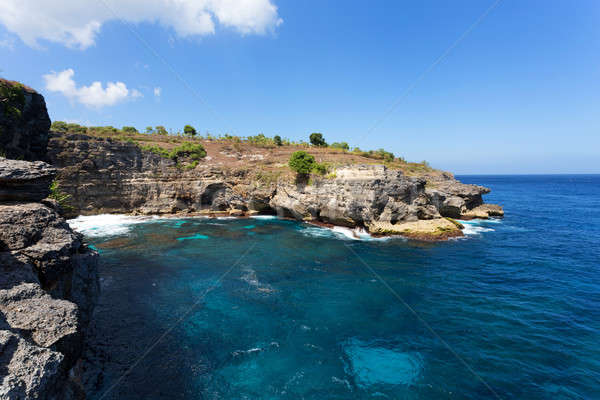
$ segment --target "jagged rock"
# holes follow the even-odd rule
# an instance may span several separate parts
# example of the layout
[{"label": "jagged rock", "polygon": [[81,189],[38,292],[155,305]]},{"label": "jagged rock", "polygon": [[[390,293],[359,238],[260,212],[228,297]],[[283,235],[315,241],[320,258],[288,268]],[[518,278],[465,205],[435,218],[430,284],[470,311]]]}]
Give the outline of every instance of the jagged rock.
[{"label": "jagged rock", "polygon": [[0,378],[0,399],[44,399],[56,394],[56,387],[63,378],[61,366],[64,356],[59,352],[32,344],[19,335],[7,330],[0,330],[0,364],[2,371]]},{"label": "jagged rock", "polygon": [[49,195],[50,191],[49,187],[56,174],[56,169],[41,161],[31,162],[0,158],[0,201],[40,201]]},{"label": "jagged rock", "polygon": [[460,218],[461,215],[466,208],[465,200],[463,198],[456,196],[452,196],[445,199],[440,208],[440,214],[446,217],[456,218]]},{"label": "jagged rock", "polygon": [[308,218],[337,225],[354,226],[363,226],[372,221],[384,220],[388,222],[403,220],[418,219],[417,215],[423,208],[422,198],[425,182],[420,179],[405,176],[399,171],[390,170],[381,165],[354,165],[337,169],[335,179],[319,178],[312,185],[302,184],[279,184],[269,205],[280,213],[300,219]]},{"label": "jagged rock", "polygon": [[30,88],[11,81],[0,79],[0,150],[6,158],[29,160],[45,160],[50,122],[43,96]]},{"label": "jagged rock", "polygon": [[11,328],[29,332],[32,341],[39,346],[51,348],[68,352],[70,347],[81,338],[81,333],[78,329],[77,305],[69,301],[54,299],[37,284],[33,283],[22,283],[9,289],[0,290],[0,310]]},{"label": "jagged rock", "polygon": [[483,204],[481,205],[469,210],[467,210],[462,214],[460,218],[466,220],[475,218],[486,219],[490,217],[504,217],[504,212],[502,207],[498,205],[492,204]]},{"label": "jagged rock", "polygon": [[84,246],[80,235],[73,232],[56,210],[41,203],[32,202],[22,203],[11,202],[0,204],[0,326],[4,333],[0,340],[9,353],[0,355],[0,368],[5,368],[0,389],[0,398],[28,399],[33,398],[46,399],[63,398],[68,388],[69,370],[76,362],[82,351],[85,328],[90,320],[99,292],[97,264],[97,253]]},{"label": "jagged rock", "polygon": [[396,234],[415,239],[432,241],[443,240],[450,238],[463,236],[462,230],[463,226],[457,222],[446,218],[435,218],[435,219],[404,222],[394,224],[383,221],[372,222],[369,226],[369,231],[376,235],[392,235]]}]

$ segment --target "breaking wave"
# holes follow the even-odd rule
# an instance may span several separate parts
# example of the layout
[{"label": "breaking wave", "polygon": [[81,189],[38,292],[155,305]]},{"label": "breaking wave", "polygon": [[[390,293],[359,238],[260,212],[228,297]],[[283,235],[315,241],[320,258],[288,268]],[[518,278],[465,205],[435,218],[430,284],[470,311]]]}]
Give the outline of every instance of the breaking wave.
[{"label": "breaking wave", "polygon": [[465,236],[474,235],[478,235],[485,232],[491,232],[495,230],[490,225],[498,224],[502,221],[498,219],[491,219],[487,220],[458,220],[464,227],[463,232]]},{"label": "breaking wave", "polygon": [[77,216],[79,217],[67,221],[71,228],[78,232],[90,237],[95,237],[121,235],[127,234],[130,230],[132,225],[151,221],[156,218],[150,217],[140,217],[116,214],[99,214],[101,215],[87,216]]}]

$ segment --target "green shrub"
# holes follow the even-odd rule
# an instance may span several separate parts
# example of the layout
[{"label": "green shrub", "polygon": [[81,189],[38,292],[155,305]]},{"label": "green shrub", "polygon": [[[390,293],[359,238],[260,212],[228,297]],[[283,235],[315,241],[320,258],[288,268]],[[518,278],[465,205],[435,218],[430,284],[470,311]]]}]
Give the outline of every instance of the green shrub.
[{"label": "green shrub", "polygon": [[274,139],[269,138],[264,135],[264,134],[261,133],[255,136],[249,136],[247,137],[247,141],[251,144],[261,147],[274,147],[275,143]]},{"label": "green shrub", "polygon": [[196,160],[184,166],[184,169],[186,169],[190,170],[196,168],[199,163],[199,160]]},{"label": "green shrub", "polygon": [[54,121],[51,125],[51,129],[54,131],[64,133],[76,133],[83,134],[87,133],[88,128],[84,126],[74,123],[67,123],[63,121]]},{"label": "green shrub", "polygon": [[63,121],[53,121],[51,125],[51,130],[58,132],[64,133],[67,132],[67,123]]},{"label": "green shrub", "polygon": [[282,146],[282,140],[280,136],[279,135],[275,135],[273,139],[276,146]]},{"label": "green shrub", "polygon": [[384,149],[378,149],[378,150],[374,152],[375,158],[383,159],[385,161],[390,162],[394,161],[395,157],[393,153],[385,151]]},{"label": "green shrub", "polygon": [[329,167],[327,164],[323,163],[315,163],[313,167],[312,171],[318,174],[323,175],[327,174]]},{"label": "green shrub", "polygon": [[169,153],[170,157],[175,160],[181,157],[188,157],[194,160],[199,160],[205,157],[207,153],[202,144],[199,143],[195,144],[190,142],[186,142],[181,145],[175,148]]},{"label": "green shrub", "polygon": [[184,130],[184,134],[190,137],[192,137],[196,136],[197,133],[195,128],[193,126],[189,125],[185,125]]},{"label": "green shrub", "polygon": [[111,126],[98,126],[94,127],[90,127],[86,129],[94,134],[107,135],[111,135],[116,134],[120,131],[119,130]]},{"label": "green shrub", "polygon": [[171,158],[170,156],[170,152],[167,150],[157,145],[142,145],[144,146],[140,146],[141,150],[151,152],[165,158]]},{"label": "green shrub", "polygon": [[159,135],[165,136],[168,135],[168,132],[164,126],[156,126],[155,128],[155,132]]},{"label": "green shrub", "polygon": [[123,126],[122,129],[123,132],[128,133],[138,133],[138,131],[135,127],[131,126]]},{"label": "green shrub", "polygon": [[349,150],[349,146],[347,142],[335,142],[330,145],[331,148],[333,148],[345,150]]},{"label": "green shrub", "polygon": [[320,133],[311,133],[309,137],[310,142],[313,146],[322,147],[327,147],[327,144],[323,137],[324,136]]},{"label": "green shrub", "polygon": [[151,126],[147,126],[145,129],[145,133],[149,134],[153,133],[153,127]]},{"label": "green shrub", "polygon": [[304,151],[295,151],[292,155],[288,163],[291,169],[300,174],[305,175],[310,173],[313,169],[315,165],[315,160],[313,156]]}]

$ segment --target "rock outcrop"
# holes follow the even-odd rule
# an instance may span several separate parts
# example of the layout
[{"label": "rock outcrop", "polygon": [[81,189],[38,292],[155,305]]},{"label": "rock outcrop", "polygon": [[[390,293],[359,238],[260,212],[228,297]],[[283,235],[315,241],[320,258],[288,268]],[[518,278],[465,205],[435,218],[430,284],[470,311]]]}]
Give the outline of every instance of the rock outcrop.
[{"label": "rock outcrop", "polygon": [[45,198],[50,194],[50,185],[56,174],[56,169],[45,163],[40,161],[34,162],[29,162],[14,160],[3,159],[0,165],[0,201],[40,201]]},{"label": "rock outcrop", "polygon": [[69,377],[69,372],[76,363],[83,349],[85,330],[90,318],[99,293],[97,269],[97,253],[84,245],[80,235],[72,231],[59,212],[59,207],[51,200],[42,200],[48,193],[48,187],[53,178],[55,170],[43,162],[31,162],[0,159],[0,372],[0,399],[56,399],[77,397],[83,392]]},{"label": "rock outcrop", "polygon": [[0,79],[0,155],[11,159],[34,160],[45,160],[50,122],[43,96],[32,89],[16,82]]},{"label": "rock outcrop", "polygon": [[383,233],[383,223],[387,234],[405,232],[399,224],[421,220],[431,220],[427,227],[436,226],[442,230],[452,229],[461,232],[454,224],[449,225],[444,217],[461,218],[470,216],[476,208],[478,217],[501,215],[501,208],[481,208],[483,201],[482,196],[490,190],[481,186],[461,184],[449,173],[427,174],[417,177],[407,176],[399,170],[391,170],[382,165],[367,165],[355,164],[337,167],[330,176],[314,176],[310,182],[295,182],[289,179],[280,179],[264,183],[254,178],[248,168],[230,168],[205,160],[192,169],[176,168],[175,161],[141,149],[136,144],[85,135],[50,133],[48,156],[53,165],[60,169],[60,189],[71,195],[71,202],[76,214],[119,213],[159,214],[166,213],[228,212],[232,215],[248,212],[266,212],[308,221],[353,227],[364,227],[371,231]]}]

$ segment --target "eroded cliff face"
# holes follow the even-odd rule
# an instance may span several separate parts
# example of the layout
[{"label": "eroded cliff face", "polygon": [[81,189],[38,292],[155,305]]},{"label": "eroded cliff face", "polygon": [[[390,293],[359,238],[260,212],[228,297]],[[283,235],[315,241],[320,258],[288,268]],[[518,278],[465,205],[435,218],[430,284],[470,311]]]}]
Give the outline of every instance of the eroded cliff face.
[{"label": "eroded cliff face", "polygon": [[45,160],[50,123],[44,98],[32,89],[15,82],[0,79],[0,152],[2,156],[13,159],[34,160]]},{"label": "eroded cliff face", "polygon": [[56,170],[43,162],[31,162],[0,159],[0,367],[0,399],[58,399],[79,397],[83,393],[71,371],[83,350],[85,329],[90,320],[99,292],[97,268],[97,253],[84,245],[80,235],[72,231],[64,219],[59,215],[59,206],[51,200],[45,199],[49,193],[49,184]]},{"label": "eroded cliff face", "polygon": [[289,178],[266,182],[256,179],[257,164],[249,168],[228,166],[206,159],[193,169],[177,168],[174,161],[140,149],[136,144],[83,135],[50,133],[48,158],[60,171],[61,189],[70,194],[76,214],[93,214],[109,212],[152,214],[190,212],[228,212],[235,215],[243,213],[266,212],[303,220],[355,227],[364,227],[376,233],[394,233],[395,228],[405,223],[421,220],[438,220],[443,217],[468,218],[503,214],[499,206],[483,206],[482,196],[490,190],[480,186],[462,184],[446,173],[425,175],[418,177],[405,176],[400,170],[391,170],[382,165],[350,165],[337,167],[328,177],[312,176],[311,181],[299,182]]}]

